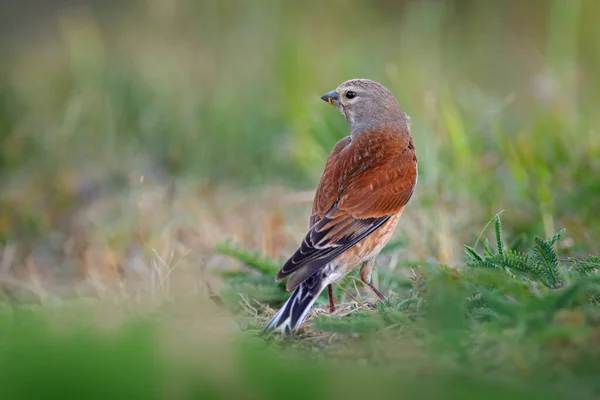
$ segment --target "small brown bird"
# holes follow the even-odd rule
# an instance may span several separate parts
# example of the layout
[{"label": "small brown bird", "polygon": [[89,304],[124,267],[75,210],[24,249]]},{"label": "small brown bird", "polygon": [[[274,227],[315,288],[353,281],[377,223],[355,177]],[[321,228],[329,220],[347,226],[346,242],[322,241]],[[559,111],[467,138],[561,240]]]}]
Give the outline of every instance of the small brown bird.
[{"label": "small brown bird", "polygon": [[277,330],[287,334],[295,333],[304,320],[313,303],[325,287],[329,288],[330,309],[334,309],[330,284],[340,279],[360,264],[360,279],[373,290],[380,299],[386,299],[371,283],[371,275],[376,257],[394,232],[403,209],[411,197],[417,182],[417,159],[414,145],[409,128],[410,119],[402,110],[391,92],[377,81],[363,79],[355,79],[344,82],[336,89],[322,96],[323,100],[338,107],[349,123],[351,134],[337,143],[328,158],[314,198],[309,230],[298,250],[282,267],[277,276],[277,281],[291,275],[285,288],[295,291],[268,324],[264,331]]}]

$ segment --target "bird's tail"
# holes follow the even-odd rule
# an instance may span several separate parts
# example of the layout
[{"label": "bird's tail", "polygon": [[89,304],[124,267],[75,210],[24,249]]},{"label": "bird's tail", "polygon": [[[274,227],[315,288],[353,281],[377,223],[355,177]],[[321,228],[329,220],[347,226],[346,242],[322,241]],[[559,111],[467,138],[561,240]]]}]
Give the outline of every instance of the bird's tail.
[{"label": "bird's tail", "polygon": [[320,293],[320,291],[314,292],[308,287],[306,283],[301,283],[294,291],[291,296],[267,325],[263,332],[264,333],[275,330],[278,330],[285,334],[291,334],[295,333],[307,316],[308,312]]}]

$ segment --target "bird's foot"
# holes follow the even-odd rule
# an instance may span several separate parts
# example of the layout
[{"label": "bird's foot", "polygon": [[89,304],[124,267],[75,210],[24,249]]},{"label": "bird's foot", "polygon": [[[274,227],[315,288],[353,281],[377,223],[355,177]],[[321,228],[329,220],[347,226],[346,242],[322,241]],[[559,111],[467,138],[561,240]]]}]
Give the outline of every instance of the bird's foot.
[{"label": "bird's foot", "polygon": [[370,282],[365,282],[377,296],[383,303],[387,302],[387,298]]}]

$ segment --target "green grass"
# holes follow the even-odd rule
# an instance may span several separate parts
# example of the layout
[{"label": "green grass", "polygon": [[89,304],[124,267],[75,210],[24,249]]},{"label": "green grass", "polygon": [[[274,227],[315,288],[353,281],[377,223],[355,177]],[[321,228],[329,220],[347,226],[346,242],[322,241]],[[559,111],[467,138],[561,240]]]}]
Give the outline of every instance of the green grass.
[{"label": "green grass", "polygon": [[[329,359],[311,360],[297,353],[285,355],[268,349],[255,339],[238,338],[236,346],[225,354],[214,355],[214,351],[186,349],[204,360],[200,365],[156,354],[161,341],[160,334],[161,326],[131,322],[118,333],[99,335],[79,330],[56,337],[44,329],[22,327],[14,330],[17,337],[3,346],[1,391],[4,398],[46,398],[51,395],[66,398],[163,398],[168,397],[217,399],[232,398],[261,398],[274,399],[283,397],[302,398],[358,398],[369,395],[381,398],[397,398],[399,393],[412,398],[437,398],[443,392],[445,398],[476,398],[483,396],[500,399],[508,396],[520,398],[564,398],[565,392],[556,391],[549,387],[538,387],[532,382],[513,382],[476,379],[470,372],[444,369],[428,365],[413,365],[411,369],[400,365],[372,365],[356,361],[337,363]],[[371,350],[382,351],[373,345]],[[395,343],[386,339],[388,346]],[[579,389],[577,395],[586,391]],[[210,362],[203,357],[211,357]]]},{"label": "green grass", "polygon": [[[499,217],[495,216],[497,250],[485,243],[483,255],[467,245],[467,261],[472,267],[423,266],[410,278],[411,286],[393,290],[393,286],[380,287],[390,296],[388,301],[370,306],[341,298],[337,314],[314,317],[297,337],[283,338],[279,335],[260,336],[267,317],[251,304],[259,305],[266,300],[229,277],[223,300],[233,288],[240,298],[233,317],[201,296],[176,295],[157,302],[149,298],[127,299],[117,302],[73,300],[45,306],[4,303],[0,309],[0,392],[6,398],[35,398],[51,395],[105,398],[162,398],[174,395],[189,398],[283,398],[360,398],[366,396],[395,399],[399,395],[415,398],[596,398],[600,389],[596,375],[600,358],[600,292],[597,257],[568,262],[581,268],[566,268],[560,263],[552,245],[562,238],[564,231],[543,240],[537,238],[530,252],[517,253],[505,246]],[[257,276],[271,276],[271,260],[233,246],[221,244],[218,250],[242,260]],[[551,268],[562,283],[559,289],[548,286],[546,267]],[[257,282],[249,274],[239,275],[250,288],[256,288]],[[520,254],[535,254],[542,246],[546,258],[516,256]],[[522,263],[521,269],[513,269],[514,259]],[[268,286],[266,278],[260,284]]]},{"label": "green grass", "polygon": [[[0,386],[3,398],[71,397],[218,398],[342,397],[473,398],[598,398],[599,325],[597,264],[600,199],[600,118],[596,110],[600,97],[599,8],[595,0],[469,1],[236,1],[153,0],[142,3],[64,8],[3,25],[0,40]],[[292,253],[307,229],[311,196],[329,150],[348,130],[342,115],[318,98],[348,78],[375,78],[390,88],[410,117],[419,161],[419,184],[393,240],[379,258],[374,278],[390,298],[389,304],[369,303],[370,294],[352,275],[333,288],[341,307],[336,316],[317,315],[297,339],[259,338],[256,334],[289,293],[272,279],[279,265]],[[501,212],[501,221],[485,221]]]}]

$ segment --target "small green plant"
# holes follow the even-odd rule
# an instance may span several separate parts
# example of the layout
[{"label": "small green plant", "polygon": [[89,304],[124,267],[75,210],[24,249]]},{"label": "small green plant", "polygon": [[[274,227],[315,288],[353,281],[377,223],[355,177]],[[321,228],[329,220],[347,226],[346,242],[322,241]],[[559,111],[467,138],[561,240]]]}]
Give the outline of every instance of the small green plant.
[{"label": "small green plant", "polygon": [[[560,230],[550,237],[545,239],[535,238],[533,247],[527,253],[517,250],[523,240],[516,241],[509,247],[505,246],[500,217],[497,213],[494,218],[496,246],[495,252],[487,238],[482,241],[483,254],[479,254],[475,248],[477,244],[473,247],[465,245],[466,262],[468,266],[476,268],[487,268],[505,271],[511,276],[523,279],[532,282],[538,282],[550,288],[554,289],[562,287],[565,281],[564,270],[561,265],[554,245],[564,237],[565,229]],[[573,274],[591,274],[598,270],[600,257],[595,255],[582,259],[572,259],[568,260],[571,265],[569,271]]]},{"label": "small green plant", "polygon": [[[516,328],[516,334],[524,339],[530,335],[540,335],[549,340],[564,334],[563,326],[554,322],[568,314],[592,323],[598,312],[600,293],[598,268],[600,256],[595,255],[584,258],[560,258],[555,247],[565,235],[564,229],[545,239],[535,238],[530,248],[526,248],[523,234],[510,241],[505,241],[500,216],[496,215],[489,224],[494,223],[495,246],[487,239],[477,240],[474,246],[465,246],[466,266],[455,268],[428,262],[417,262],[411,274],[383,270],[380,285],[392,292],[387,301],[371,304],[351,295],[352,302],[343,304],[338,313],[314,316],[310,327],[322,337],[336,333],[347,338],[373,338],[384,332],[393,336],[409,334],[416,335],[431,333],[441,345],[457,351],[456,355],[462,360],[477,356],[470,354],[470,346],[476,346],[466,337],[490,329],[501,332]],[[227,284],[223,296],[242,309],[248,300],[278,306],[288,297],[284,284],[273,279],[280,264],[255,251],[247,250],[229,242],[218,245],[217,251],[243,262],[247,269],[223,272]],[[357,278],[351,274],[336,287],[344,293],[350,293]],[[480,242],[482,250],[481,254],[476,250]],[[256,325],[263,323],[257,319]]]}]

